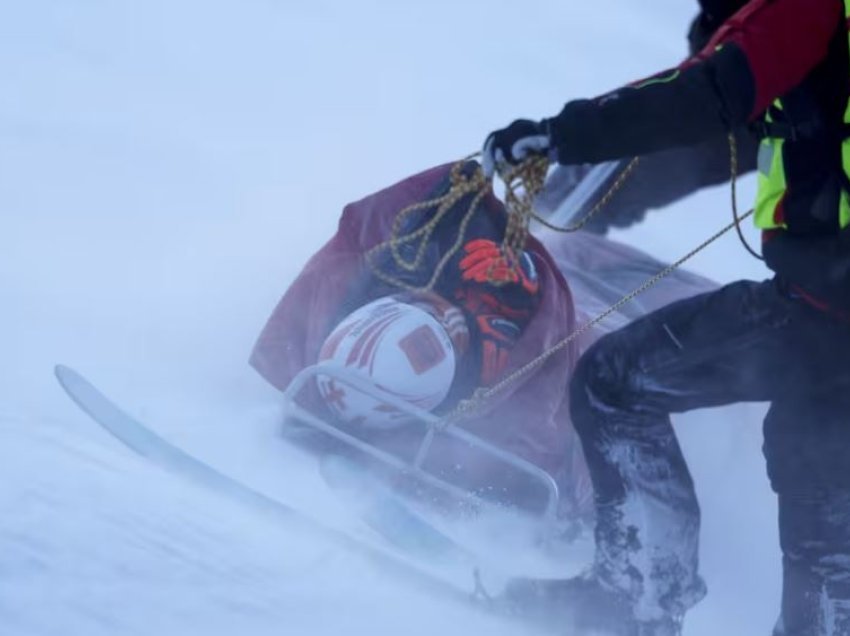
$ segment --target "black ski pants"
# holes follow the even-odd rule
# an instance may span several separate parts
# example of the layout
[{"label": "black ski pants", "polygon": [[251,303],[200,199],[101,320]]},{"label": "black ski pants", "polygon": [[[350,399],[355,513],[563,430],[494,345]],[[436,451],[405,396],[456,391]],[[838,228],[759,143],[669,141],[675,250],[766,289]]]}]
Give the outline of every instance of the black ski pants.
[{"label": "black ski pants", "polygon": [[764,452],[771,484],[777,494],[784,577],[782,608],[775,636],[850,636],[850,325],[787,295],[778,281],[755,282],[741,281],[712,292],[671,304],[599,340],[580,360],[571,384],[572,419],[581,439],[596,493],[596,572],[605,582],[631,595],[638,617],[648,620],[663,614],[680,615],[706,593],[698,572],[699,509],[690,475],[670,423],[670,414],[738,402],[765,401],[771,404],[764,423]]}]

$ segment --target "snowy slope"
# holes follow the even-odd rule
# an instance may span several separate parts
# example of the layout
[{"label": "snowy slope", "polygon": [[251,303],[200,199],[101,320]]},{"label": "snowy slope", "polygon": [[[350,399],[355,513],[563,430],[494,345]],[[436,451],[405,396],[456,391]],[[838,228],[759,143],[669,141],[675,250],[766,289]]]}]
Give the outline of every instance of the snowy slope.
[{"label": "snowy slope", "polygon": [[[0,355],[0,634],[182,634],[515,633],[397,586],[369,565],[165,475],[121,449],[73,408],[51,378],[52,364],[66,361],[87,373],[131,412],[154,423],[162,433],[236,475],[332,517],[335,511],[304,461],[275,440],[279,401],[245,364],[253,339],[290,278],[330,233],[343,204],[416,171],[473,152],[487,132],[517,116],[545,116],[558,110],[565,98],[598,92],[676,61],[684,49],[684,28],[694,8],[678,0],[620,0],[582,5],[552,0],[447,2],[228,0],[67,0],[0,3]],[[778,558],[773,504],[759,458],[759,405],[694,414],[679,423],[704,511],[703,567],[712,594],[689,618],[686,635],[769,633],[778,599]],[[704,193],[619,236],[666,259],[685,252],[729,219],[726,189]],[[695,261],[695,268],[720,280],[765,275],[730,236]]]}]

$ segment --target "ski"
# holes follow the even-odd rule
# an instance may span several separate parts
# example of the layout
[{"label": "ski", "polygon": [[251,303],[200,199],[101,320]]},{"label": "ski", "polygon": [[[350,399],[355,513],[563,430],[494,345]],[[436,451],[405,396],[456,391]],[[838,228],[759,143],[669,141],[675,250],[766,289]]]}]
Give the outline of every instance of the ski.
[{"label": "ski", "polygon": [[134,452],[164,469],[180,475],[205,488],[279,520],[298,526],[314,535],[319,535],[335,545],[363,556],[391,575],[439,598],[462,603],[489,614],[498,613],[480,590],[480,580],[475,566],[467,561],[461,565],[470,586],[466,590],[446,578],[446,573],[433,571],[401,552],[332,527],[225,474],[172,444],[120,408],[80,374],[67,366],[57,365],[54,373],[67,395],[97,424]]}]

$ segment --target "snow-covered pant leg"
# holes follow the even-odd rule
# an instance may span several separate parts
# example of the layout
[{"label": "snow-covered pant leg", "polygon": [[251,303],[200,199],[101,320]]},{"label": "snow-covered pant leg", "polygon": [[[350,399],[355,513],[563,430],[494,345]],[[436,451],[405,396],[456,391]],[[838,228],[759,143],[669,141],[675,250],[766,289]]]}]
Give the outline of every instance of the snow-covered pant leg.
[{"label": "snow-covered pant leg", "polygon": [[[594,487],[597,516],[596,541],[596,569],[603,582],[632,596],[637,617],[647,620],[663,615],[679,615],[701,598],[705,590],[698,573],[699,511],[691,478],[670,423],[670,413],[743,401],[771,401],[777,397],[805,393],[826,380],[835,368],[824,368],[820,354],[834,356],[836,344],[823,340],[833,334],[821,325],[824,319],[784,296],[775,282],[741,282],[669,305],[601,339],[581,358],[571,384],[571,415],[584,450]],[[850,356],[850,337],[845,349]]]},{"label": "snow-covered pant leg", "polygon": [[[839,401],[827,395],[790,403],[775,401],[765,421],[765,455],[772,486],[778,495],[780,544],[782,548],[784,576],[782,610],[774,636],[850,636],[850,403],[845,396]],[[807,422],[806,426],[799,426],[801,420]]]},{"label": "snow-covered pant leg", "polygon": [[775,636],[850,636],[850,542],[850,492],[824,492],[820,493],[791,493],[779,496],[780,516],[780,537],[783,554],[783,595],[781,616]]}]

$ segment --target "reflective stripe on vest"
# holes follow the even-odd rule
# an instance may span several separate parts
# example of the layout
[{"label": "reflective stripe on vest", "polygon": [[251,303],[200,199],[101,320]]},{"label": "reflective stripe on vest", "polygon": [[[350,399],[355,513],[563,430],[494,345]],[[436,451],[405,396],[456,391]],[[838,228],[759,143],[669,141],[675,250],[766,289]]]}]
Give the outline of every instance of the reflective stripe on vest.
[{"label": "reflective stripe on vest", "polygon": [[[783,218],[781,204],[787,190],[787,185],[783,155],[785,139],[768,137],[760,142],[758,161],[758,186],[755,207],[754,221],[757,228],[766,229],[787,228]],[[850,224],[850,199],[847,192],[842,189],[839,207],[839,224],[842,229]],[[842,142],[842,160],[844,172],[850,177],[850,139],[846,138]],[[848,28],[848,50],[850,50],[850,0],[844,0],[845,16]],[[844,124],[850,124],[850,100],[848,100],[844,115]],[[781,112],[782,108],[781,100],[776,100],[772,108]],[[769,111],[764,117],[769,124],[772,120]]]},{"label": "reflective stripe on vest", "polygon": [[[780,217],[781,209],[779,205],[785,194],[787,186],[784,168],[783,152],[785,139],[766,137],[760,142],[758,158],[757,194],[755,208],[755,223],[758,228],[767,229],[785,227],[784,221]],[[782,111],[781,101],[777,100],[774,105],[775,109]],[[773,120],[768,112],[764,118],[769,124]]]}]

